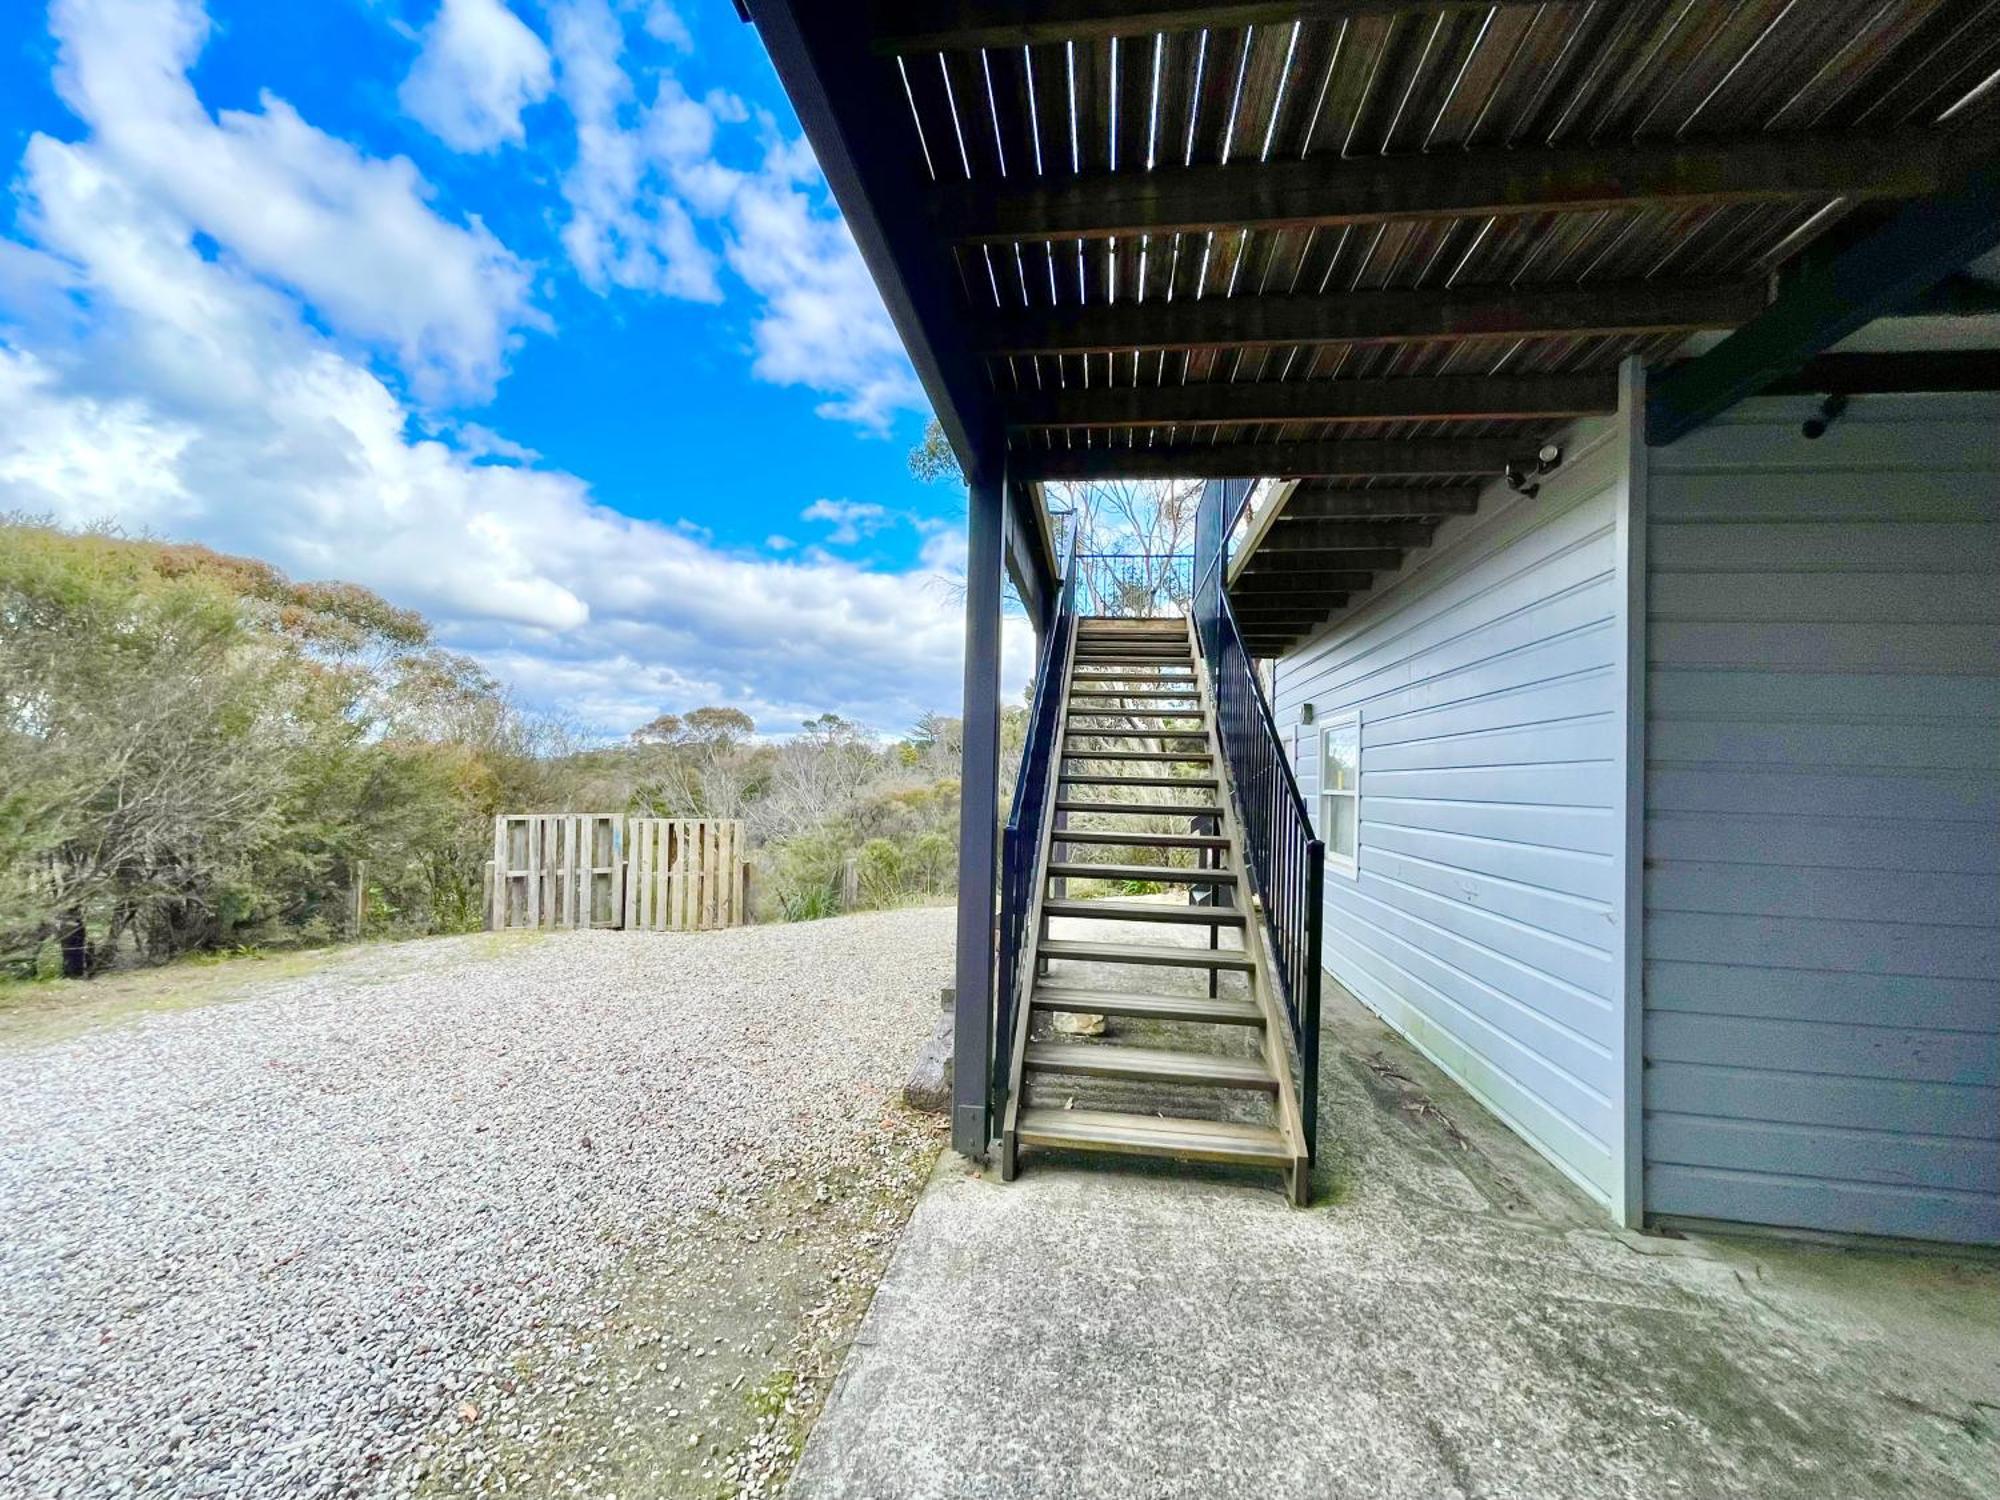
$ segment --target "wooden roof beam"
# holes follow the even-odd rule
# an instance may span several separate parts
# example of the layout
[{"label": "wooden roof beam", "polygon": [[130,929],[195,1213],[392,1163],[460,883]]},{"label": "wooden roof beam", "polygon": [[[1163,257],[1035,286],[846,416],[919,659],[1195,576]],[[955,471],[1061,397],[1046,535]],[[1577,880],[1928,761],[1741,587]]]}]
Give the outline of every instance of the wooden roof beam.
[{"label": "wooden roof beam", "polygon": [[1056,480],[1339,476],[1500,475],[1510,460],[1522,459],[1532,445],[1505,439],[1439,439],[1407,441],[1350,441],[1229,445],[1159,444],[1146,447],[1108,446],[1055,449],[1020,448],[1009,454],[1009,472],[1044,481]]},{"label": "wooden roof beam", "polygon": [[1287,507],[1286,519],[1291,521],[1471,515],[1477,511],[1480,491],[1476,486],[1463,485],[1449,488],[1397,488],[1301,491],[1294,494]]},{"label": "wooden roof beam", "polygon": [[1430,523],[1420,521],[1340,523],[1302,521],[1288,517],[1279,522],[1263,543],[1264,550],[1282,554],[1305,552],[1325,552],[1383,547],[1421,547],[1430,545],[1434,528]]},{"label": "wooden roof beam", "polygon": [[[1213,0],[1208,5],[1177,0],[966,0],[875,0],[870,13],[873,48],[884,55],[979,48],[1013,47],[1056,41],[1147,35],[1163,31],[1286,24],[1300,20],[1334,20],[1403,16],[1429,18],[1456,12],[1488,9],[1493,0]],[[1552,4],[1577,6],[1584,0],[1550,0]]]},{"label": "wooden roof beam", "polygon": [[1617,375],[1494,376],[1296,381],[1054,389],[1018,392],[1006,398],[1009,428],[1117,428],[1137,426],[1222,426],[1271,423],[1353,423],[1382,421],[1564,418],[1615,412],[1617,403]]},{"label": "wooden roof beam", "polygon": [[1329,571],[1317,571],[1308,576],[1269,574],[1244,578],[1231,586],[1230,595],[1234,605],[1249,606],[1271,603],[1295,605],[1332,594],[1363,591],[1372,586],[1372,572]]},{"label": "wooden roof beam", "polygon": [[1863,135],[1757,135],[1719,141],[1665,141],[1349,158],[1331,153],[1297,160],[1253,161],[1059,177],[936,184],[931,195],[938,229],[950,238],[976,242],[1046,241],[1247,227],[1267,230],[1551,212],[1588,212],[1657,206],[1678,209],[1736,204],[1922,197],[1940,190],[1951,153],[1945,133],[1926,130]]},{"label": "wooden roof beam", "polygon": [[1368,345],[1428,340],[1674,333],[1735,328],[1761,313],[1767,301],[1758,284],[1656,281],[1591,286],[1372,291],[1326,296],[1246,297],[1010,309],[978,317],[970,334],[977,349],[988,356],[1125,352],[1141,348],[1243,348],[1325,344]]},{"label": "wooden roof beam", "polygon": [[1331,589],[1350,589],[1363,586],[1350,582],[1354,576],[1399,569],[1405,560],[1404,549],[1388,548],[1376,550],[1352,550],[1334,554],[1308,553],[1286,553],[1262,549],[1250,559],[1240,580],[1244,583],[1270,575],[1310,575],[1313,581]]}]

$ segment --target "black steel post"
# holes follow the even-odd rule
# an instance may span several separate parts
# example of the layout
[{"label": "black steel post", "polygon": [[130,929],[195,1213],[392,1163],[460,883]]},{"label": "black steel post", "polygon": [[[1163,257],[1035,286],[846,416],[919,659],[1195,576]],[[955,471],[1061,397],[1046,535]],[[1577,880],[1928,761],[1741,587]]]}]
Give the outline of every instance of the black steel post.
[{"label": "black steel post", "polygon": [[996,923],[1000,709],[1001,594],[1007,509],[1004,464],[975,476],[969,490],[968,556],[966,580],[962,760],[956,956],[953,1147],[966,1156],[985,1157],[991,1138],[990,1066],[996,969]]}]

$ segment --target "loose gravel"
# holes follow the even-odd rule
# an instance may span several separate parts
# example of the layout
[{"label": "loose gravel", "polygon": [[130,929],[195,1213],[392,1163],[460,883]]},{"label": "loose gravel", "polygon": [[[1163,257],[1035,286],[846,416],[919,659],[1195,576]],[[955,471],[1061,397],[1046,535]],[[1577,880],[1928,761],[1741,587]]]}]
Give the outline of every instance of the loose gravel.
[{"label": "loose gravel", "polygon": [[948,978],[952,913],[925,909],[711,934],[554,933],[522,945],[456,938],[377,949],[229,1003],[153,1016],[54,1043],[0,1046],[0,1496],[338,1496],[767,1494],[782,1479],[936,1150],[939,1122],[903,1110],[895,1097]]}]

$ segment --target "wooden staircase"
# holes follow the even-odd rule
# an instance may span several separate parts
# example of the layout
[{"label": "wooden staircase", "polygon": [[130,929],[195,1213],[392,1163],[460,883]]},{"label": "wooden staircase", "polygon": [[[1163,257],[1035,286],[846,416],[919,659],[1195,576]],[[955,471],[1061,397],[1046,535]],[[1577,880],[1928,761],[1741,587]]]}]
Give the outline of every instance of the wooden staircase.
[{"label": "wooden staircase", "polygon": [[[1033,977],[1017,1016],[1001,1145],[1002,1176],[1012,1179],[1023,1151],[1108,1152],[1278,1170],[1295,1204],[1309,1195],[1309,1158],[1263,924],[1252,908],[1211,698],[1186,620],[1081,618],[1065,665],[1054,819],[1036,871],[1037,898],[1023,970]],[[1169,892],[1134,900],[1112,893],[1139,881]],[[1067,1020],[1101,1017],[1103,1036],[1080,1034]]]}]

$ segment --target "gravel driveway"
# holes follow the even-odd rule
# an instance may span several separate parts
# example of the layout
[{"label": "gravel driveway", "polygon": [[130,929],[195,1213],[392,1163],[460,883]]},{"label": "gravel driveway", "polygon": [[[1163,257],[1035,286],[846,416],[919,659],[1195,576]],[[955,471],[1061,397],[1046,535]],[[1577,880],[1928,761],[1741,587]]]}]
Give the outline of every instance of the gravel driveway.
[{"label": "gravel driveway", "polygon": [[0,1042],[0,1496],[659,1495],[763,1494],[785,1471],[933,1157],[940,1129],[895,1101],[948,977],[952,912],[926,909],[704,935],[593,933],[439,940],[365,950],[305,977],[259,983],[230,1003],[149,1016],[57,1041]]}]

